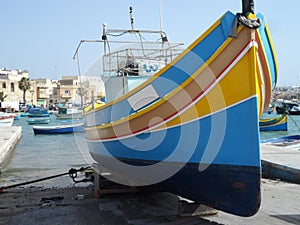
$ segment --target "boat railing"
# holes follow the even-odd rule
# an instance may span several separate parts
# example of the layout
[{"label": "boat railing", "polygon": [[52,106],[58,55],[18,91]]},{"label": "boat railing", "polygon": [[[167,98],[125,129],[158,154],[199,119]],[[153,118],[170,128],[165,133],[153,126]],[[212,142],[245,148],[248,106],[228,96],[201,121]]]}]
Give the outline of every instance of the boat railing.
[{"label": "boat railing", "polygon": [[125,47],[125,48],[103,55],[103,76],[151,76],[161,69],[169,63],[178,55],[183,51],[180,47],[180,44],[170,44],[165,47],[160,46],[163,44],[158,44],[149,46],[146,42],[143,46],[131,45]]}]

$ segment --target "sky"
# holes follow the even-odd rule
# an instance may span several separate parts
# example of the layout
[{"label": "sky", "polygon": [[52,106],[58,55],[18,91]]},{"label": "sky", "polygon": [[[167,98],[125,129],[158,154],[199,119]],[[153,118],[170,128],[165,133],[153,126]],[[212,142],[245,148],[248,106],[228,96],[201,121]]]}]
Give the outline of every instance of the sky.
[{"label": "sky", "polygon": [[[146,29],[159,30],[161,20],[163,29],[168,35],[169,42],[182,42],[187,46],[191,43],[222,15],[228,10],[234,13],[241,12],[241,0],[188,0],[182,1],[174,0],[61,0],[2,0],[0,4],[1,15],[0,24],[0,67],[10,69],[21,69],[28,70],[30,79],[41,78],[59,79],[63,76],[78,75],[78,68],[77,61],[72,59],[80,39],[86,39],[93,40],[100,39],[102,34],[102,24],[106,23],[109,29],[130,29],[129,6],[133,7],[134,23],[135,29]],[[296,0],[281,1],[277,0],[255,0],[255,13],[262,12],[267,20],[278,60],[279,73],[278,86],[293,85],[300,85],[299,55],[300,49],[298,42],[300,35],[299,17],[300,1]],[[81,73],[85,72],[102,53],[102,46],[98,44],[83,45],[80,54]],[[160,1],[162,6],[162,16],[160,20]]]}]

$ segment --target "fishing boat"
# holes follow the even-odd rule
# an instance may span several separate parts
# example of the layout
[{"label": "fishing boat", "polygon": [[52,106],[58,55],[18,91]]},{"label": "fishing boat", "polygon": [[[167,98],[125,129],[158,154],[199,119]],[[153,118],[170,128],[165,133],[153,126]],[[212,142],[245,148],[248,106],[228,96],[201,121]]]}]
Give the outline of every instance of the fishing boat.
[{"label": "fishing boat", "polygon": [[36,134],[58,134],[75,133],[79,133],[83,132],[83,123],[80,123],[76,124],[65,124],[61,125],[45,126],[32,126],[35,135]]},{"label": "fishing boat", "polygon": [[50,123],[51,120],[50,117],[31,117],[33,118],[28,118],[27,120],[28,124],[46,124]]},{"label": "fishing boat", "polygon": [[279,114],[283,114],[296,115],[300,115],[300,112],[299,105],[295,102],[287,100],[283,100],[281,101],[277,100],[276,103],[277,104],[275,108],[278,115]]},{"label": "fishing boat", "polygon": [[[277,79],[277,62],[269,30],[263,14],[236,14],[228,11],[218,19],[209,29],[178,55],[175,55],[177,44],[169,43],[165,32],[161,31],[138,30],[133,27],[132,8],[130,11],[131,29],[120,30],[108,29],[107,24],[103,26],[102,40],[95,40],[104,44],[103,67],[102,77],[105,81],[106,103],[99,107],[93,106],[84,111],[84,133],[91,156],[98,163],[94,166],[97,172],[105,171],[111,174],[107,179],[123,184],[134,186],[154,186],[192,200],[232,214],[243,216],[251,216],[258,211],[261,199],[260,183],[261,172],[259,125],[259,118],[267,108]],[[140,37],[139,42],[112,50],[113,38],[134,35]],[[158,34],[160,42],[148,47],[143,34]],[[74,55],[76,56],[82,43],[89,41],[81,40]],[[130,86],[131,80],[138,80],[136,85]]]},{"label": "fishing boat", "polygon": [[14,120],[14,116],[12,115],[0,115],[0,127],[11,127],[13,124]]},{"label": "fishing boat", "polygon": [[298,106],[293,106],[288,112],[289,115],[300,115],[300,107]]},{"label": "fishing boat", "polygon": [[69,119],[82,119],[82,110],[79,108],[70,108],[60,107],[58,108],[58,112],[59,113],[55,114],[57,119],[64,119],[62,120]]},{"label": "fishing boat", "polygon": [[261,142],[262,144],[267,145],[271,145],[281,147],[293,147],[297,146],[298,150],[300,146],[300,135],[291,135],[289,136],[285,136],[279,137],[263,140]]},{"label": "fishing boat", "polygon": [[27,116],[30,117],[48,117],[50,116],[47,109],[44,109],[40,107],[31,107],[33,108],[29,108],[26,113],[27,113]]},{"label": "fishing boat", "polygon": [[286,114],[282,114],[282,115],[278,117],[266,118],[261,118],[259,121],[260,131],[287,131],[288,129],[288,118]]}]

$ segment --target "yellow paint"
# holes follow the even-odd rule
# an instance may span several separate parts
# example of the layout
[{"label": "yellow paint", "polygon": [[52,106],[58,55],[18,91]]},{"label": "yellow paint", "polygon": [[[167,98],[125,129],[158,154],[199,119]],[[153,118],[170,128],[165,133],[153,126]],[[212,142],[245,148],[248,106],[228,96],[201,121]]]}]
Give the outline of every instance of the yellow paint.
[{"label": "yellow paint", "polygon": [[274,58],[275,66],[275,70],[276,82],[278,78],[278,63],[277,56],[275,51],[274,46],[270,33],[268,26],[268,24],[266,24],[265,29],[266,32],[269,40],[269,42],[272,52]]},{"label": "yellow paint", "polygon": [[[89,104],[89,105],[83,108],[83,113],[87,113],[89,111],[93,110],[93,108],[92,104]],[[104,105],[106,104],[102,102],[96,102],[94,105],[94,109],[97,109],[103,106]]]},{"label": "yellow paint", "polygon": [[149,79],[136,88],[130,91],[123,96],[113,101],[106,104],[101,107],[94,109],[96,110],[91,110],[91,109],[86,111],[85,114],[88,114],[96,112],[96,111],[104,109],[104,108],[112,106],[112,105],[117,103],[128,98],[128,97],[142,89],[151,83],[158,77],[162,74],[164,73],[180,60],[187,54],[197,45],[211,33],[214,29],[220,25],[221,19],[226,15],[224,15],[218,19],[210,28],[197,39],[188,47],[178,56],[169,64],[162,68],[159,72],[155,74]]},{"label": "yellow paint", "polygon": [[256,47],[253,46],[248,52],[229,72],[222,80],[193,107],[192,107],[181,115],[180,118],[176,118],[171,121],[167,123],[167,127],[177,125],[181,123],[187,122],[196,118],[208,115],[240,102],[250,97],[258,94],[257,92],[259,83],[256,77],[256,69],[252,69],[255,67],[254,55],[256,51]]}]

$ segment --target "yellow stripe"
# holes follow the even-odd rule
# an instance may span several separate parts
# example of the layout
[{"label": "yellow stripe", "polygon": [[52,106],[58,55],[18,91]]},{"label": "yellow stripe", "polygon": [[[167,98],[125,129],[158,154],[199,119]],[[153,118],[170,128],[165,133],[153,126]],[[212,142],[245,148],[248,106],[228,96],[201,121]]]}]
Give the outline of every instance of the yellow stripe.
[{"label": "yellow stripe", "polygon": [[175,64],[179,61],[186,55],[197,45],[209,35],[214,29],[220,25],[221,21],[221,19],[226,15],[224,15],[218,19],[212,26],[197,39],[179,55],[170,63],[163,68],[157,73],[155,74],[149,79],[136,88],[130,91],[123,96],[111,102],[110,102],[103,106],[91,111],[86,112],[86,114],[89,114],[113,105],[127,98],[131,95],[140,90],[146,86],[151,83],[158,77],[162,74],[166,72],[171,66]]},{"label": "yellow stripe", "polygon": [[[116,121],[112,121],[112,122],[105,124],[99,125],[95,128],[106,128],[111,126],[115,126],[122,123],[133,119],[149,112],[160,105],[166,103],[164,102],[168,101],[175,95],[187,86],[191,81],[195,79],[195,77],[199,75],[202,71],[206,69],[210,63],[214,61],[219,55],[234,39],[228,38],[224,43],[202,66],[179,86],[170,93],[165,96],[160,100],[156,103],[146,108],[139,112],[137,112],[133,114]],[[240,27],[239,26],[238,33],[244,28]],[[99,108],[102,109],[104,108]],[[91,128],[86,128],[89,129]]]},{"label": "yellow stripe", "polygon": [[265,28],[269,41],[269,42],[272,52],[274,59],[275,66],[275,70],[276,82],[278,78],[278,64],[276,52],[274,46],[270,33],[269,28],[267,23],[265,27]]},{"label": "yellow stripe", "polygon": [[210,92],[193,107],[188,110],[178,117],[167,123],[166,127],[172,126],[192,120],[212,113],[220,110],[237,103],[252,96],[257,94],[257,82],[253,80],[253,72],[245,73],[246,69],[244,68],[250,68],[252,71],[254,60],[253,55],[256,51],[256,47],[252,47],[252,48],[231,70]]}]

